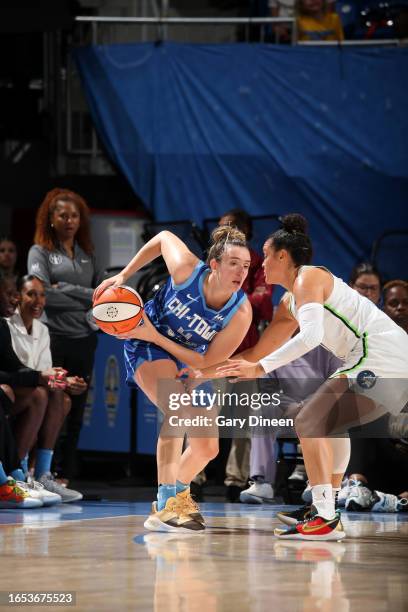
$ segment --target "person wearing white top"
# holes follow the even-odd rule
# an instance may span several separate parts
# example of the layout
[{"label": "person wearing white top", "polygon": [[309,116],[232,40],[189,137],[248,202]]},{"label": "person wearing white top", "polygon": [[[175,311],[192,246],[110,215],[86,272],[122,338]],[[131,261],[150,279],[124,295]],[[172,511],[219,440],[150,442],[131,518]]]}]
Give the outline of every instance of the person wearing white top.
[{"label": "person wearing white top", "polygon": [[[26,458],[36,439],[38,446],[36,455],[35,478],[49,490],[59,494],[64,501],[76,501],[82,498],[81,494],[59,486],[51,476],[51,465],[54,447],[62,426],[71,406],[70,395],[82,394],[86,388],[86,383],[82,378],[75,376],[67,376],[65,382],[58,389],[58,381],[46,391],[48,397],[43,419],[39,430],[37,419],[35,431],[30,425],[30,413],[24,409],[32,390],[20,387],[15,388],[16,401],[14,408],[16,418],[16,436],[20,454]],[[43,282],[33,275],[28,275],[19,279],[17,287],[19,295],[19,305],[13,315],[7,319],[11,336],[13,348],[22,363],[28,367],[40,371],[52,368],[52,358],[50,348],[50,337],[48,329],[39,319],[43,312],[46,298]]]},{"label": "person wearing white top", "polygon": [[[283,227],[268,238],[264,245],[264,267],[267,283],[279,284],[288,290],[288,298],[282,301],[271,324],[265,331],[258,344],[264,347],[263,357],[255,363],[244,360],[229,360],[228,364],[217,367],[217,375],[248,378],[260,377],[296,359],[321,344],[343,361],[343,366],[330,377],[301,409],[295,420],[295,428],[301,441],[306,470],[312,487],[313,511],[310,519],[285,531],[275,529],[275,535],[288,539],[319,540],[339,540],[345,536],[339,514],[335,512],[333,493],[333,476],[340,477],[347,467],[346,456],[337,455],[330,442],[330,434],[344,434],[351,427],[373,421],[388,412],[396,414],[402,410],[408,398],[408,335],[370,301],[324,268],[311,266],[312,248],[310,240],[306,233],[307,222],[301,215],[293,214],[283,218]],[[290,338],[297,326],[300,330],[297,336]]]},{"label": "person wearing white top", "polygon": [[50,348],[50,338],[48,328],[39,320],[33,318],[31,330],[27,329],[21,315],[19,306],[12,316],[7,319],[11,334],[13,348],[18,357],[26,366],[39,371],[47,370],[52,367],[52,360]]}]

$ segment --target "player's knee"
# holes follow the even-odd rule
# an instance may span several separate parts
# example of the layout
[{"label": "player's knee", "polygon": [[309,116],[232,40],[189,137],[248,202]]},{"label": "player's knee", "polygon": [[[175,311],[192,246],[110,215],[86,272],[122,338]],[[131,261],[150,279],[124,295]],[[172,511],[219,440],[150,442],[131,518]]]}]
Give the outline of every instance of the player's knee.
[{"label": "player's knee", "polygon": [[302,410],[295,418],[294,422],[295,430],[297,435],[299,439],[306,437],[312,436],[310,419],[309,419]]},{"label": "player's knee", "polygon": [[201,440],[200,444],[196,445],[193,450],[194,454],[200,456],[208,461],[212,460],[218,455],[219,449],[219,445],[218,440],[212,439],[206,440]]},{"label": "player's knee", "polygon": [[15,397],[14,393],[12,389],[9,385],[4,384],[3,383],[0,387],[9,400],[14,403],[15,401]]}]

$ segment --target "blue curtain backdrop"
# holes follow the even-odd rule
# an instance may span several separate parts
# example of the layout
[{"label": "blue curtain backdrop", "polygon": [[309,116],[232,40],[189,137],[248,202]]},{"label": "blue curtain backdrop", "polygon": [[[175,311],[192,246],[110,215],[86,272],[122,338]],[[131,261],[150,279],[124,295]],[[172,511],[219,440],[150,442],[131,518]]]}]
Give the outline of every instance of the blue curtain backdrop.
[{"label": "blue curtain backdrop", "polygon": [[148,43],[89,47],[77,49],[74,54],[84,89],[99,135],[114,161],[126,176],[135,191],[158,221],[190,219],[200,223],[203,218],[216,216],[233,207],[242,207],[253,215],[299,211],[309,219],[316,252],[315,261],[330,266],[336,273],[346,276],[355,262],[368,255],[371,243],[384,229],[408,227],[408,168],[407,157],[408,129],[408,48],[360,48],[284,47],[252,44],[202,45],[168,43],[157,45]]}]

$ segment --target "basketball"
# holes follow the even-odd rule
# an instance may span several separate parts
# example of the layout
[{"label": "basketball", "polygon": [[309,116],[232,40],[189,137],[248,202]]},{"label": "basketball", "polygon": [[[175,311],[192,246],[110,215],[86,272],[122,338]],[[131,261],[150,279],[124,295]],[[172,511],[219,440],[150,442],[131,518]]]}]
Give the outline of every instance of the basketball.
[{"label": "basketball", "polygon": [[93,302],[93,316],[98,327],[107,334],[114,335],[125,333],[136,327],[140,323],[143,313],[143,302],[139,294],[133,288],[126,286],[122,286],[115,288],[109,287]]}]

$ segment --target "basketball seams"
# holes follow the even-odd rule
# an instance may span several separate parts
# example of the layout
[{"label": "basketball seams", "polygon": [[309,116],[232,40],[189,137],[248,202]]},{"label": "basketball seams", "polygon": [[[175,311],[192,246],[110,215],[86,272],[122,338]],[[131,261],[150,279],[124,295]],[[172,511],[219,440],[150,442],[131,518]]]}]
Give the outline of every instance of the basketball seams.
[{"label": "basketball seams", "polygon": [[143,312],[143,302],[141,297],[132,287],[121,286],[116,288],[109,287],[93,305],[93,316],[96,324],[106,333],[113,335],[120,333],[126,333],[135,327],[140,323]]}]

